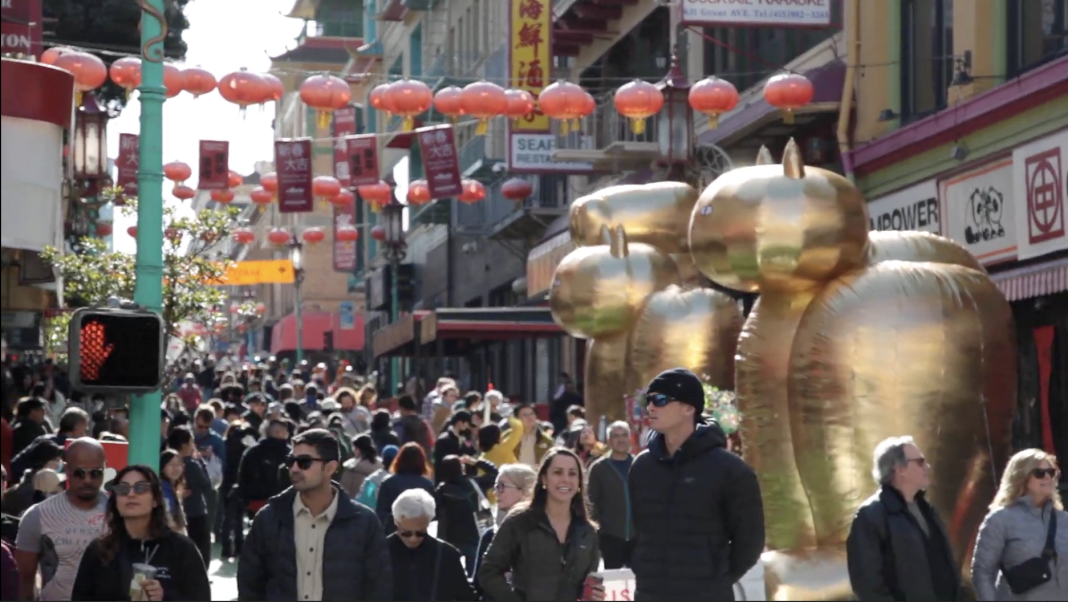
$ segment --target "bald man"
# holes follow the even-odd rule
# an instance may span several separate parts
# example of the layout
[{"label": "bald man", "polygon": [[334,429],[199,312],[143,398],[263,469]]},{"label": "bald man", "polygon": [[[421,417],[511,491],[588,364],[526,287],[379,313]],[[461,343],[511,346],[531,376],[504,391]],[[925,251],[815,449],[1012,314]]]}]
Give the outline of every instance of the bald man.
[{"label": "bald man", "polygon": [[16,545],[15,556],[19,571],[21,600],[34,600],[36,575],[40,569],[43,585],[39,599],[43,601],[65,601],[71,599],[71,592],[82,556],[90,543],[106,531],[105,511],[107,498],[102,491],[106,459],[104,449],[97,440],[82,437],[71,442],[65,453],[65,470],[67,488],[62,494],[51,497],[26,511],[20,523]]}]

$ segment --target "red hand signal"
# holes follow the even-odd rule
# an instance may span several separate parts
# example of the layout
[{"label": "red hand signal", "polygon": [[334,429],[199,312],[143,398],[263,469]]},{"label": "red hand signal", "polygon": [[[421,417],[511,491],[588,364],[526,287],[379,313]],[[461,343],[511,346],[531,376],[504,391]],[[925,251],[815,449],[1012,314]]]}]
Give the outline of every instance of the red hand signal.
[{"label": "red hand signal", "polygon": [[104,325],[97,322],[91,322],[82,326],[81,333],[81,343],[80,348],[81,354],[80,363],[82,380],[91,381],[98,379],[100,369],[113,351],[114,346],[106,342]]}]

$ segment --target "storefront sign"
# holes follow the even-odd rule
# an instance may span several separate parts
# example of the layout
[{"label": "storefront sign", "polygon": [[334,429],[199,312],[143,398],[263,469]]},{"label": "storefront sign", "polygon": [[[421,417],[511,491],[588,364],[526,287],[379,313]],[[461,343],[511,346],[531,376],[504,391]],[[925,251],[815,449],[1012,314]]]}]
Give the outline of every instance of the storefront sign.
[{"label": "storefront sign", "polygon": [[1017,251],[1017,235],[1013,194],[1013,158],[1003,158],[940,182],[943,215],[944,221],[943,234],[962,244],[984,265],[1015,258]]},{"label": "storefront sign", "polygon": [[461,191],[461,178],[455,146],[454,132],[451,125],[437,126],[422,128],[416,130],[428,186],[431,198],[436,199],[458,196]]},{"label": "storefront sign", "polygon": [[[508,158],[510,172],[519,173],[533,173],[564,172],[571,173],[592,171],[592,165],[585,163],[554,162],[552,156],[556,146],[556,138],[554,134],[540,134],[511,132],[510,137],[510,145]],[[591,136],[583,136],[582,141],[582,148],[592,148],[593,141]]]},{"label": "storefront sign", "polygon": [[227,189],[229,187],[228,142],[224,141],[207,141],[201,140],[200,145],[199,178],[198,189],[205,190]]},{"label": "storefront sign", "polygon": [[287,213],[312,212],[314,207],[312,189],[311,140],[307,139],[294,140],[284,139],[275,141],[275,160],[278,182],[278,194],[279,212]]},{"label": "storefront sign", "polygon": [[[552,5],[552,0],[509,0],[510,6],[509,80],[515,88],[526,90],[536,98],[547,84],[551,69]],[[550,119],[537,109],[517,121],[512,128],[514,132],[550,132]]]},{"label": "storefront sign", "polygon": [[831,5],[834,0],[682,0],[683,20],[685,24],[712,26],[765,26],[788,27],[828,26],[831,22]]},{"label": "storefront sign", "polygon": [[136,185],[138,181],[139,153],[139,138],[137,134],[120,134],[119,152],[116,162],[116,186],[121,188],[131,183]]},{"label": "storefront sign", "polygon": [[1013,190],[1015,217],[1018,228],[1018,256],[1020,260],[1044,255],[1068,248],[1068,235],[1066,231],[1066,214],[1068,210],[1068,129],[1016,149],[1013,155],[1014,186]]},{"label": "storefront sign", "polygon": [[29,55],[39,57],[43,51],[42,44],[43,17],[42,10],[42,0],[2,0],[0,11],[2,15],[2,25],[0,25],[0,52],[5,53]]},{"label": "storefront sign", "polygon": [[870,231],[922,231],[940,234],[939,208],[937,184],[934,179],[876,199],[869,203]]},{"label": "storefront sign", "polygon": [[348,151],[347,137],[356,134],[356,107],[348,106],[333,112],[334,160],[334,176],[340,183],[343,188],[348,188],[352,187],[351,170]]},{"label": "storefront sign", "polygon": [[376,184],[380,180],[377,152],[377,138],[373,135],[349,137],[346,142],[349,161],[351,183],[353,187]]}]

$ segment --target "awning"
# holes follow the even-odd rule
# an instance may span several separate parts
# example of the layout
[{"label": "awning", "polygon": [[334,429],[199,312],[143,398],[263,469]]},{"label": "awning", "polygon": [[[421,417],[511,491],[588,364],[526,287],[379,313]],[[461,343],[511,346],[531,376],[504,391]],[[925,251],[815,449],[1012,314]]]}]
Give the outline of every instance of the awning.
[{"label": "awning", "polygon": [[433,311],[416,311],[376,331],[373,336],[373,347],[376,358],[387,355],[409,356],[415,354],[417,348],[432,343],[442,342],[446,355],[465,354],[476,341],[501,341],[559,335],[563,332],[553,320],[548,307],[529,307],[521,306],[495,308],[443,308]]},{"label": "awning", "polygon": [[1002,272],[991,274],[991,278],[1009,301],[1018,301],[1068,291],[1068,258],[1063,258],[1054,261],[1036,265],[1013,269]]},{"label": "awning", "polygon": [[[351,328],[341,328],[339,313],[305,312],[302,316],[302,337],[304,350],[313,351],[324,349],[324,333],[333,332],[333,344],[335,350],[355,351],[362,350],[364,346],[364,318],[362,314],[356,314]],[[272,355],[296,350],[296,318],[294,314],[289,314],[281,319],[272,329],[271,348]]]}]

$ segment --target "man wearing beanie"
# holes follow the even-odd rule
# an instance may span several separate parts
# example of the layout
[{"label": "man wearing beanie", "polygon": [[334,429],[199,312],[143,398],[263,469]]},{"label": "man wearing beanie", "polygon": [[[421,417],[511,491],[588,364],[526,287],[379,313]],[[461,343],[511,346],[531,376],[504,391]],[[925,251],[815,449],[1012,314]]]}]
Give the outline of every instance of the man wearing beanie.
[{"label": "man wearing beanie", "polygon": [[766,543],[761,492],[754,472],[744,461],[726,449],[726,436],[717,423],[702,418],[705,401],[701,380],[687,369],[677,368],[663,372],[649,383],[645,399],[652,435],[647,449],[635,459],[629,475],[633,517],[638,540],[631,564],[636,580],[634,600],[687,601],[710,600],[734,601],[734,586],[758,561]]}]

